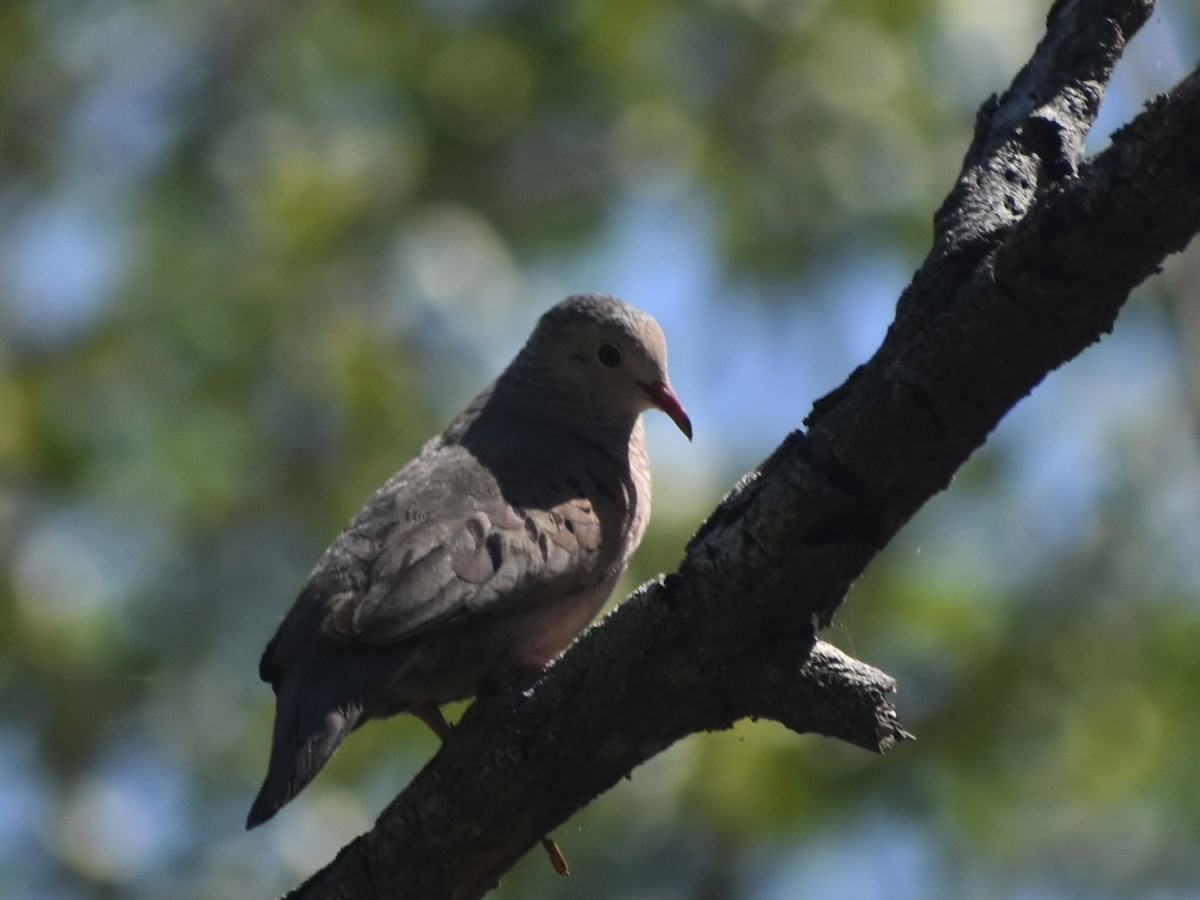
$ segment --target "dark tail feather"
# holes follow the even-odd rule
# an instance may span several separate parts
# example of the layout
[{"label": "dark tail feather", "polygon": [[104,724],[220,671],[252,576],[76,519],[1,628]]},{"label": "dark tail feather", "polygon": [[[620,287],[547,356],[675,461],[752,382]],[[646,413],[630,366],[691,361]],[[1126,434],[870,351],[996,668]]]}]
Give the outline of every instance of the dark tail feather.
[{"label": "dark tail feather", "polygon": [[292,677],[284,680],[278,695],[273,739],[267,774],[247,818],[247,829],[251,829],[267,820],[292,799],[315,777],[347,735],[359,724],[362,713],[361,703],[347,702],[327,685],[302,684],[294,671]]}]

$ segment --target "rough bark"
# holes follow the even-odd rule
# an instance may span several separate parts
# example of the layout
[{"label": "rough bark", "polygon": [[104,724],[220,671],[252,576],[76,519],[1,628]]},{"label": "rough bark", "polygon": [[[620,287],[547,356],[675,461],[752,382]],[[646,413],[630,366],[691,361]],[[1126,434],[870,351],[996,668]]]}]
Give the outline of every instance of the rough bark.
[{"label": "rough bark", "polygon": [[1006,93],[985,103],[958,182],[935,218],[935,245],[899,301],[895,319],[880,349],[838,389],[816,403],[805,424],[731,491],[696,534],[677,573],[644,585],[534,683],[476,701],[440,752],[383,813],[373,830],[353,842],[290,898],[471,898],[480,896],[548,832],[647,759],[691,732],[728,727],[743,716],[776,719],[798,733],[819,732],[881,753],[905,736],[888,701],[892,679],[816,640],[815,624],[827,622],[855,577],[920,506],[943,488],[1004,415],[1047,374],[1108,332],[1130,291],[1200,230],[1200,72],[1193,73],[1114,136],[1110,147],[1085,162],[1080,153],[1116,58],[1153,8],[1151,0],[1060,0],[1049,14],[1047,35]]}]

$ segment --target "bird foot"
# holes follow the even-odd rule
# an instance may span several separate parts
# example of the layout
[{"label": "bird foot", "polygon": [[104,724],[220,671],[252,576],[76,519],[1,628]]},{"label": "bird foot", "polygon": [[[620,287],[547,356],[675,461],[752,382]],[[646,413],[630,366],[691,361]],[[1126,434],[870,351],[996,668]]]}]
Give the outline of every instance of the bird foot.
[{"label": "bird foot", "polygon": [[569,866],[564,854],[556,842],[548,837],[542,839],[542,846],[546,851],[552,866],[558,875],[565,878],[570,876]]},{"label": "bird foot", "polygon": [[409,706],[411,713],[424,722],[444,743],[453,728],[444,717],[439,707],[435,704],[414,703]]}]

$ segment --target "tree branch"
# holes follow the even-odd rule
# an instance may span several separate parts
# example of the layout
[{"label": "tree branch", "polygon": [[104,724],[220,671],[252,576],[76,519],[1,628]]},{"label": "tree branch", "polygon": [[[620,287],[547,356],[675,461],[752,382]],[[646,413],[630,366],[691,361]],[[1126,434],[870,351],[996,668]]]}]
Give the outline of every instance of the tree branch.
[{"label": "tree branch", "polygon": [[937,215],[935,247],[902,296],[884,344],[841,388],[814,404],[806,433],[792,433],[767,461],[735,487],[693,538],[678,573],[642,586],[534,683],[475,702],[437,756],[383,813],[373,830],[348,845],[331,864],[290,895],[295,898],[363,897],[468,898],[480,896],[541,837],[644,761],[690,732],[727,727],[744,716],[774,718],[795,731],[827,734],[882,753],[905,736],[887,699],[895,684],[887,676],[815,640],[814,621],[827,622],[853,580],[919,507],[942,488],[1012,406],[1052,370],[1109,331],[1130,290],[1200,229],[1200,76],[1195,72],[1116,135],[1108,149],[1086,163],[1078,158],[1114,61],[1153,7],[1147,0],[1060,0],[1049,15],[1047,35],[1004,96],[985,103],[958,183]]}]

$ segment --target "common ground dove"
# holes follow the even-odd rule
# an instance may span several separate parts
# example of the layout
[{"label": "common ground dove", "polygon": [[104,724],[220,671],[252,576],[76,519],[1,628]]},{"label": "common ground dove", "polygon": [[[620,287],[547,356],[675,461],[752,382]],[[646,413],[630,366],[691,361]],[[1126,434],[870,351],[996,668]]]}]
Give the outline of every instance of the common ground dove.
[{"label": "common ground dove", "polygon": [[311,781],[349,732],[370,719],[411,711],[444,738],[448,730],[438,706],[540,670],[567,646],[601,609],[643,535],[650,512],[650,476],[641,413],[654,406],[665,412],[690,439],[691,423],[668,382],[666,341],[655,319],[622,301],[602,295],[579,295],[562,301],[543,314],[527,342],[504,372],[410,462],[376,492],[322,556],[261,658],[259,671],[278,696],[268,773],[247,818],[248,829],[268,819]]}]

